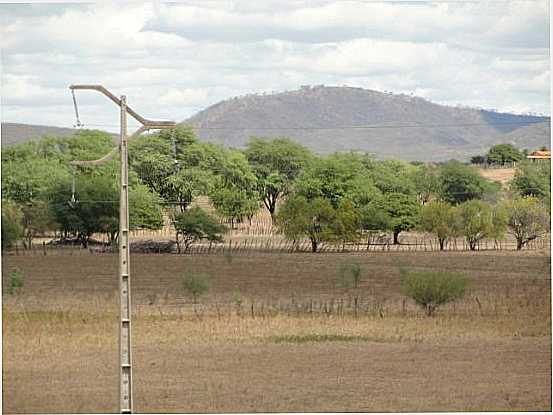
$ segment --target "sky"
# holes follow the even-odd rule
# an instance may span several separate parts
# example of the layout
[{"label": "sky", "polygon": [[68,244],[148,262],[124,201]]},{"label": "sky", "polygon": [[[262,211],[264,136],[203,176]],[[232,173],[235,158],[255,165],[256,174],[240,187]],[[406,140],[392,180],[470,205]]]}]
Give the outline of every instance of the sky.
[{"label": "sky", "polygon": [[[0,4],[1,96],[1,121],[71,127],[76,122],[69,84],[102,84],[117,95],[125,94],[129,105],[146,118],[182,121],[197,112],[222,100],[251,93],[267,93],[298,89],[302,85],[349,86],[416,95],[441,104],[477,107],[508,112],[550,114],[549,1],[396,1],[386,2],[337,0],[241,1],[192,0],[175,3],[150,2],[47,4]],[[116,132],[119,117],[117,107],[96,91],[78,91],[76,95],[81,121],[86,125]]]}]

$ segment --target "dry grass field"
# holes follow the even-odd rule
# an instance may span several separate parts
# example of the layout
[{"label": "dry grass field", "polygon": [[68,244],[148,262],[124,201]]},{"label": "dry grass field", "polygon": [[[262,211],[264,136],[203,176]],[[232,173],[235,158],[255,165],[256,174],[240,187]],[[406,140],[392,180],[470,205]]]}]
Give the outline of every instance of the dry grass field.
[{"label": "dry grass field", "polygon": [[[544,251],[508,252],[485,252],[322,254],[273,254],[250,256],[132,255],[132,269],[135,412],[309,412],[338,411],[551,411],[551,341],[550,254]],[[3,256],[3,411],[7,413],[117,412],[117,347],[116,256],[107,254],[76,256]],[[444,307],[431,319],[401,295],[399,268],[445,270],[463,273],[470,281],[470,288],[463,301]],[[195,308],[181,288],[180,277],[186,271],[207,274],[212,287]],[[340,288],[336,283],[338,265],[354,261],[362,265],[363,279],[357,291]],[[24,287],[18,295],[8,295],[9,272],[17,267],[24,274]],[[359,297],[358,307],[353,307],[353,297]]]},{"label": "dry grass field", "polygon": [[481,175],[487,179],[500,182],[505,188],[514,177],[516,168],[492,168],[484,169],[480,168],[478,170]]}]

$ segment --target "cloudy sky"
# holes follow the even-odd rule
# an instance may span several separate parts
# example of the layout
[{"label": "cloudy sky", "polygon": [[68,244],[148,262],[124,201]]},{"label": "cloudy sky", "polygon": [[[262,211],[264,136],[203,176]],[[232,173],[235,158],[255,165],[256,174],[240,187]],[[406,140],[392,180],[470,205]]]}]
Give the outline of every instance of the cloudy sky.
[{"label": "cloudy sky", "polygon": [[[291,90],[307,84],[344,85],[418,95],[442,104],[473,106],[504,111],[550,113],[549,1],[444,1],[430,2],[408,1],[376,2],[364,0],[215,1],[203,0],[174,3],[24,4],[0,4],[1,89],[2,121],[71,126],[75,121],[68,85],[74,83],[99,83],[118,94],[126,94],[130,105],[147,118],[182,120],[220,100],[249,93]],[[113,131],[118,121],[117,108],[98,93],[81,91],[77,96],[82,121],[89,126],[99,125]]]}]

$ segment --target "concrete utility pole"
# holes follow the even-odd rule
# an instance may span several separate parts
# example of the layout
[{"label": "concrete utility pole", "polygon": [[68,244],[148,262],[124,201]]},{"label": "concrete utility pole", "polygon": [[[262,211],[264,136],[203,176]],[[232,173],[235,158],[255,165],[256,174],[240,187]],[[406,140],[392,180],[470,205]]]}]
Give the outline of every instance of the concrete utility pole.
[{"label": "concrete utility pole", "polygon": [[[146,131],[154,129],[168,129],[175,128],[175,122],[169,121],[151,121],[140,116],[126,104],[126,99],[124,95],[118,98],[101,85],[71,85],[70,90],[95,90],[101,92],[120,107],[120,145],[98,160],[72,162],[73,165],[98,165],[112,158],[119,147],[121,162],[120,185],[119,249],[119,291],[120,313],[119,336],[119,404],[120,413],[132,413],[133,409],[132,382],[131,303],[130,266],[129,233],[128,184],[128,140],[136,137]],[[127,113],[143,125],[127,138]]]}]

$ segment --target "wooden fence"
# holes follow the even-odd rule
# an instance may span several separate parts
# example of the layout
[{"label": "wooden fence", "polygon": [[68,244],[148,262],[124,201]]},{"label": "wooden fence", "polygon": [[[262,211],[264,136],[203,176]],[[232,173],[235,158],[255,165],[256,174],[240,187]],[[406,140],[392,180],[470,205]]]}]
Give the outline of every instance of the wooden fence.
[{"label": "wooden fence", "polygon": [[[192,245],[187,251],[181,254],[196,255],[212,254],[217,255],[236,255],[262,253],[278,253],[311,252],[311,244],[309,240],[295,242],[276,237],[266,239],[242,237],[238,239],[230,239],[222,243],[216,244],[200,243]],[[350,252],[436,252],[440,250],[438,240],[425,235],[417,236],[412,235],[404,238],[405,242],[395,245],[389,242],[367,244],[366,242],[338,244],[320,243],[318,247],[318,252],[323,253]],[[88,248],[83,248],[79,245],[50,245],[42,241],[41,243],[35,243],[31,249],[23,249],[21,245],[17,245],[13,248],[3,252],[3,254],[16,255],[93,255],[105,253],[116,253],[117,251],[101,245],[92,245]],[[486,239],[477,244],[476,251],[487,251],[516,250],[516,243],[515,239],[490,240]],[[551,236],[548,234],[525,244],[523,250],[551,250]],[[470,251],[469,247],[465,239],[459,238],[449,242],[445,247],[444,251]],[[151,254],[156,254],[155,250]]]}]

